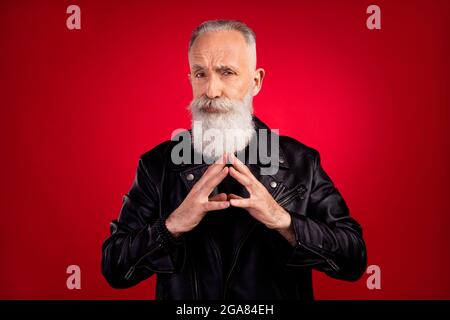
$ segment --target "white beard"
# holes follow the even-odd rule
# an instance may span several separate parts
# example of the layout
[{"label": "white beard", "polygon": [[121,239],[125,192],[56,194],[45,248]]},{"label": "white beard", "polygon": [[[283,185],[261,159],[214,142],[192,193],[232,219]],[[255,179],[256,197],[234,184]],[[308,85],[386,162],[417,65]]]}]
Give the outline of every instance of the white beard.
[{"label": "white beard", "polygon": [[[244,150],[250,142],[255,133],[253,119],[252,121],[253,108],[252,104],[253,96],[250,90],[245,96],[242,101],[223,98],[210,99],[204,96],[195,99],[190,103],[189,108],[192,114],[192,124],[193,146],[195,151],[202,154],[206,158],[210,160],[219,158],[225,153],[235,153]],[[217,110],[219,112],[206,112],[205,108]]]}]

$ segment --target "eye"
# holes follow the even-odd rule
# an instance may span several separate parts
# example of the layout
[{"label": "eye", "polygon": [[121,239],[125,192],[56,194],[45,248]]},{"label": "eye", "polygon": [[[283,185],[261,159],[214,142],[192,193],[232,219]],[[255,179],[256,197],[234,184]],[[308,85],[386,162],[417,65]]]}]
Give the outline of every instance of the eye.
[{"label": "eye", "polygon": [[232,71],[230,70],[227,70],[223,71],[222,75],[227,76],[233,75],[236,74]]},{"label": "eye", "polygon": [[203,72],[199,72],[195,74],[195,78],[201,78],[205,77],[205,73]]}]

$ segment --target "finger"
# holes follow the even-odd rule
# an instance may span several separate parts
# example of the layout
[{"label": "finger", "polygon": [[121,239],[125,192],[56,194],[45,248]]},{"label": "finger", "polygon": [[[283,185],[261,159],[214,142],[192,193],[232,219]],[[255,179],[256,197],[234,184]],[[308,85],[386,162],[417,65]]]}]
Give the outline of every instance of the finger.
[{"label": "finger", "polygon": [[229,155],[229,159],[230,159],[233,166],[236,170],[243,174],[247,176],[252,176],[253,178],[253,175],[248,167],[233,154],[231,152]]},{"label": "finger", "polygon": [[222,156],[215,161],[215,164],[222,164],[226,165],[228,160],[228,154],[226,153],[225,152]]},{"label": "finger", "polygon": [[224,155],[211,165],[210,165],[202,176],[196,184],[200,187],[204,184],[208,182],[208,180],[216,176],[226,165],[226,156]]},{"label": "finger", "polygon": [[228,167],[224,167],[218,174],[213,177],[212,177],[207,181],[201,187],[202,192],[206,192],[209,195],[220,182],[227,176],[229,172],[229,168]]},{"label": "finger", "polygon": [[204,209],[207,213],[209,211],[222,210],[227,208],[230,206],[230,202],[228,201],[209,201],[204,204]]},{"label": "finger", "polygon": [[249,191],[252,191],[249,189],[252,189],[252,182],[248,177],[243,174],[239,172],[233,167],[229,167],[229,172],[231,176],[235,179]]},{"label": "finger", "polygon": [[240,199],[230,199],[229,201],[231,206],[243,208],[250,208],[252,207],[252,203],[251,199],[247,198],[244,198]]},{"label": "finger", "polygon": [[222,193],[215,195],[209,198],[209,201],[226,201],[227,199],[227,195],[225,193]]},{"label": "finger", "polygon": [[229,194],[228,197],[228,199],[243,199],[243,197],[233,194]]}]

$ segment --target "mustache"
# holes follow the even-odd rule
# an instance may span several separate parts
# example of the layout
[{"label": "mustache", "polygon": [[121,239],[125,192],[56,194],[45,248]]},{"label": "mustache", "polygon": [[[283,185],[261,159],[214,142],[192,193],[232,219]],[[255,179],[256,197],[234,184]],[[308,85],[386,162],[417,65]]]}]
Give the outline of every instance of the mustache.
[{"label": "mustache", "polygon": [[225,113],[233,110],[239,102],[225,97],[215,98],[211,99],[206,96],[201,96],[196,98],[192,101],[190,105],[191,109],[195,109],[204,112],[208,112]]}]

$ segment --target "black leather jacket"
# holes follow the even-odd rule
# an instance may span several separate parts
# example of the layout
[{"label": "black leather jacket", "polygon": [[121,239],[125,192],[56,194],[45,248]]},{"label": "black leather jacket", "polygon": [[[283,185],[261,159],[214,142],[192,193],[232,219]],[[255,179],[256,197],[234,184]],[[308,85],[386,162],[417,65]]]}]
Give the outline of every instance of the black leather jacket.
[{"label": "black leather jacket", "polygon": [[[143,155],[139,160],[136,177],[129,193],[125,195],[119,218],[111,223],[111,236],[104,241],[102,249],[102,273],[113,288],[128,288],[153,275],[157,274],[156,299],[294,299],[313,300],[312,279],[312,269],[321,271],[334,278],[353,281],[359,279],[366,268],[366,250],[361,227],[349,214],[348,208],[343,198],[321,166],[319,153],[292,138],[280,136],[280,156],[278,172],[274,176],[260,174],[260,164],[248,164],[249,168],[273,196],[275,200],[291,214],[296,238],[296,246],[292,246],[276,231],[267,228],[241,209],[229,208],[230,212],[209,212],[197,227],[177,241],[170,241],[161,228],[161,221],[177,208],[206,169],[207,164],[185,164],[175,165],[171,160],[171,151],[176,142],[166,141]],[[256,116],[254,120],[257,129],[269,129]],[[224,216],[231,217],[225,225],[221,220]]]}]

